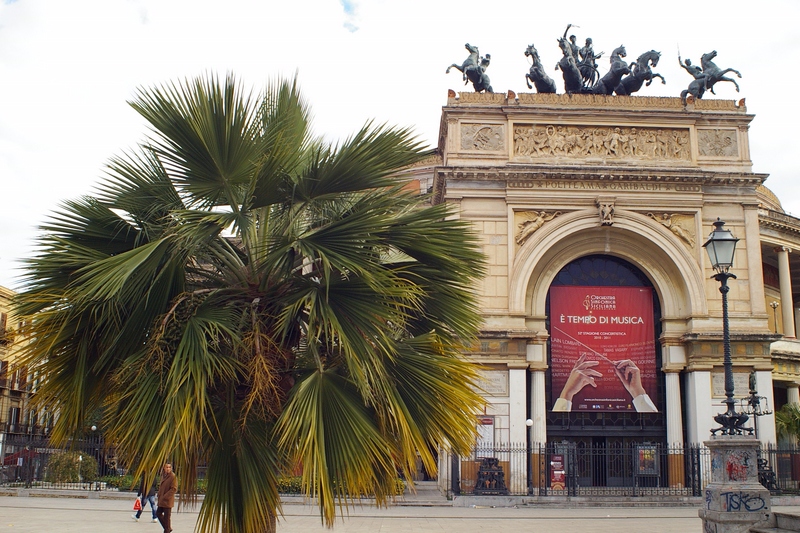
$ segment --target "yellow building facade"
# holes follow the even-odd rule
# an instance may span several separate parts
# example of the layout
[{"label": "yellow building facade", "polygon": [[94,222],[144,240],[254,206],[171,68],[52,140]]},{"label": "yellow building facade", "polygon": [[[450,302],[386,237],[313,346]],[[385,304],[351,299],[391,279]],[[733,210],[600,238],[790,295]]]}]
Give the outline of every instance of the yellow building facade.
[{"label": "yellow building facade", "polygon": [[[728,299],[736,399],[747,397],[754,384],[765,411],[798,400],[800,349],[795,337],[793,291],[800,279],[790,257],[800,249],[800,220],[783,213],[778,199],[763,185],[768,175],[752,172],[748,132],[753,115],[748,114],[744,102],[670,98],[591,95],[451,93],[443,108],[437,157],[409,172],[434,201],[453,204],[460,218],[470,221],[482,239],[489,272],[479,288],[484,323],[480,338],[467,356],[483,367],[486,409],[478,418],[480,436],[487,443],[527,443],[534,447],[556,442],[593,446],[640,444],[673,446],[707,441],[724,398],[721,294],[703,245],[719,217],[739,240]],[[646,384],[649,408],[626,395],[618,381],[630,381],[634,374]],[[757,437],[764,443],[777,442],[773,415],[758,417]],[[565,402],[564,393],[577,373],[582,373],[584,397]],[[578,324],[580,320],[630,323],[625,327]],[[511,490],[524,483],[523,472],[509,472]],[[600,393],[606,382],[616,387]]]}]

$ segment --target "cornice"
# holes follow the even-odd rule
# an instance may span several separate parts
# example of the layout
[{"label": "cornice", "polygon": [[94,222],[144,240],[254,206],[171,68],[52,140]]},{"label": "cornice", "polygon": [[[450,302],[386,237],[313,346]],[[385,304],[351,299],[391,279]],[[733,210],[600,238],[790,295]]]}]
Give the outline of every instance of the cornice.
[{"label": "cornice", "polygon": [[731,115],[748,116],[744,100],[700,99],[685,103],[678,97],[624,96],[569,94],[552,94],[524,93],[516,94],[511,91],[507,94],[489,93],[460,92],[457,97],[455,91],[449,91],[446,107],[451,109],[489,107],[497,108],[502,107],[509,111],[524,110],[535,107],[537,111],[549,109],[574,109],[633,110],[706,114],[710,112]]},{"label": "cornice", "polygon": [[763,228],[770,228],[781,232],[790,234],[794,236],[800,235],[800,219],[789,215],[772,210],[766,209],[759,209],[759,226]]},{"label": "cornice", "polygon": [[555,165],[541,166],[515,166],[507,165],[503,167],[438,167],[434,169],[436,176],[447,181],[459,180],[520,182],[542,180],[583,181],[602,181],[606,182],[621,181],[664,183],[688,183],[706,185],[727,185],[758,186],[767,179],[769,174],[725,172],[716,173],[692,168],[668,169],[631,169],[582,166],[580,170],[569,167],[560,167]]}]

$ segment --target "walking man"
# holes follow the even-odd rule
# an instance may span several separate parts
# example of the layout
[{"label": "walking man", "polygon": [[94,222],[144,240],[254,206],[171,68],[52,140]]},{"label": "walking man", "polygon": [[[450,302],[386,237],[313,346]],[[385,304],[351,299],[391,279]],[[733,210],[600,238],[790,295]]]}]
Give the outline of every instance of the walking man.
[{"label": "walking man", "polygon": [[133,519],[138,522],[144,510],[146,504],[149,503],[152,514],[152,521],[153,523],[157,522],[156,509],[156,498],[155,498],[157,487],[157,479],[153,479],[149,489],[145,486],[145,477],[143,474],[137,496],[140,496],[141,508],[136,513],[132,515]]},{"label": "walking man", "polygon": [[163,533],[169,533],[172,531],[171,524],[171,511],[174,504],[174,499],[177,488],[177,481],[172,469],[171,463],[165,463],[162,472],[161,480],[158,491],[158,498],[156,515],[163,529]]}]

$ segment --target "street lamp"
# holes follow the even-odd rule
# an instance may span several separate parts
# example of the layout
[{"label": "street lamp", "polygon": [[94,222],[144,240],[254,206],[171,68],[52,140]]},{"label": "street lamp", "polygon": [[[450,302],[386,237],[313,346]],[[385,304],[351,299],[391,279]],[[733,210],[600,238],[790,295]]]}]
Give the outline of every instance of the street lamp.
[{"label": "street lamp", "polygon": [[714,228],[708,239],[703,245],[709,256],[712,267],[717,273],[712,277],[721,283],[720,290],[722,297],[724,362],[725,392],[726,398],[724,402],[727,407],[726,412],[718,414],[713,418],[722,426],[711,430],[712,436],[719,432],[723,435],[742,435],[745,430],[751,435],[754,429],[742,427],[749,417],[743,413],[736,413],[735,409],[733,376],[731,354],[728,314],[727,294],[729,290],[727,283],[728,279],[736,279],[735,275],[729,272],[733,262],[736,244],[739,240],[728,230],[723,228],[725,222],[718,218],[713,224]]},{"label": "street lamp", "polygon": [[778,301],[773,301],[769,304],[773,311],[775,333],[777,334],[778,329],[777,316],[777,309],[779,305]]},{"label": "street lamp", "polygon": [[527,493],[532,494],[533,474],[533,467],[532,452],[533,454],[532,446],[531,429],[533,425],[533,420],[529,418],[524,422],[527,428],[526,435],[527,450],[526,451],[528,468],[527,469]]}]

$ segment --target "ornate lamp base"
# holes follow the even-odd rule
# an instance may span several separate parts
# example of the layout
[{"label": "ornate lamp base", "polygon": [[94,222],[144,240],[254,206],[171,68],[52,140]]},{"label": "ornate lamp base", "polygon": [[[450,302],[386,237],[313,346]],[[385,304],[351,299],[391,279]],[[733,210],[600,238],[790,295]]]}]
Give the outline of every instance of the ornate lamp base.
[{"label": "ornate lamp base", "polygon": [[698,513],[703,522],[703,531],[719,533],[748,533],[753,526],[770,524],[771,503],[770,492],[758,481],[758,452],[760,443],[756,438],[726,435],[717,437],[704,443],[711,451],[712,482],[706,487],[704,507]]}]

